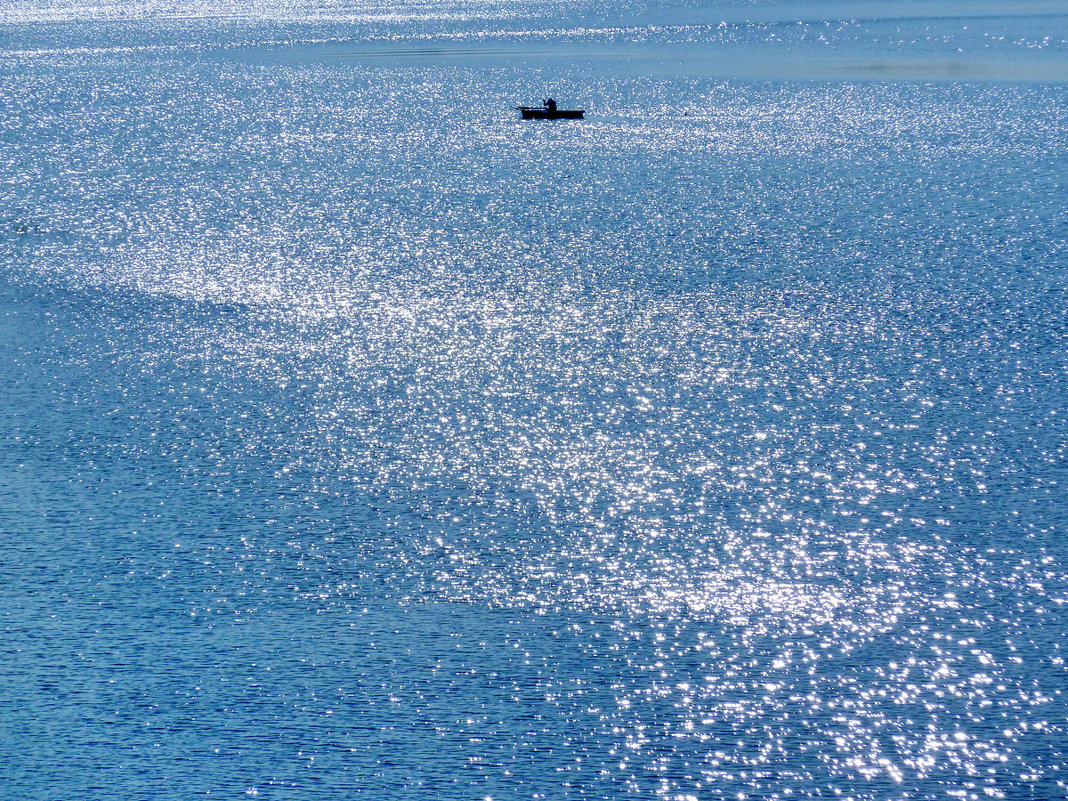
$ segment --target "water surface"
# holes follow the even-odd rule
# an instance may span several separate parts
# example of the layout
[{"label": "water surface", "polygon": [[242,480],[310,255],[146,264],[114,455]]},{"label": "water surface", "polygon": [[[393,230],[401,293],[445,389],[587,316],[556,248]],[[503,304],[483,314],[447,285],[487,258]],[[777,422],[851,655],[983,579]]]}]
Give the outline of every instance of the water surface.
[{"label": "water surface", "polygon": [[[541,3],[379,7],[5,4],[0,15],[0,332],[0,676],[0,789],[13,798],[526,798],[1057,798],[1066,795],[1065,603],[1066,183],[1065,16],[1053,3],[682,4],[653,9]],[[510,107],[548,94],[589,110],[581,124],[521,124]]]}]

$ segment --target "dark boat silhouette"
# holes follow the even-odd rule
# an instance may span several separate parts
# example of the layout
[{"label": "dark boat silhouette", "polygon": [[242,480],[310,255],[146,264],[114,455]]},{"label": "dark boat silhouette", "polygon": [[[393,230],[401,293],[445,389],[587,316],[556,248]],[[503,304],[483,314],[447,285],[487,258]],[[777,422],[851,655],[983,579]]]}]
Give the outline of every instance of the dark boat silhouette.
[{"label": "dark boat silhouette", "polygon": [[585,113],[585,109],[563,109],[546,107],[547,106],[516,106],[515,108],[520,111],[522,119],[582,119]]}]

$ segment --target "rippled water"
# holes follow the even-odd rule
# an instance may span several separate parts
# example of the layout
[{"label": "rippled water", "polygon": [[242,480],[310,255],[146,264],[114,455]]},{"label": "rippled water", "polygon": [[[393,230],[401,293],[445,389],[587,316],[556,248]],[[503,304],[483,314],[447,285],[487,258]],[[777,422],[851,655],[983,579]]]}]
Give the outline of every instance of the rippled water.
[{"label": "rippled water", "polygon": [[[715,4],[650,8],[555,4],[152,6],[12,2],[0,6],[0,792],[4,798],[657,798],[1052,799],[1068,795],[1067,547],[1068,239],[1068,17],[1053,3]],[[548,93],[589,109],[584,123],[519,123],[510,107]]]}]

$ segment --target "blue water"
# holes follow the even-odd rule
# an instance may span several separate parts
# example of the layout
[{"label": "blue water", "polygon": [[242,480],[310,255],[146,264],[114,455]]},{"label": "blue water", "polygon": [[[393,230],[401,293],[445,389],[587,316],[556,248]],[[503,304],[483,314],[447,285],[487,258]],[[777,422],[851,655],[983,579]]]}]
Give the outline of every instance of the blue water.
[{"label": "blue water", "polygon": [[[0,12],[0,798],[533,799],[1051,799],[1068,797],[1068,475],[1068,12],[1049,2],[596,3],[276,4],[76,4],[13,1]],[[520,123],[511,107],[547,95],[588,110],[583,123]]]}]

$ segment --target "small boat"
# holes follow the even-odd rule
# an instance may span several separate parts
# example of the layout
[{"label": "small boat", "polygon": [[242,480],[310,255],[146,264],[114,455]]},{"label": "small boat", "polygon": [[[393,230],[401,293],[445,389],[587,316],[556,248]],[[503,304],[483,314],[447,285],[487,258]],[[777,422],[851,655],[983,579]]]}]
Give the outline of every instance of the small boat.
[{"label": "small boat", "polygon": [[585,109],[576,109],[574,110],[566,109],[551,108],[544,106],[516,106],[515,108],[520,111],[522,119],[582,119],[585,113]]}]

